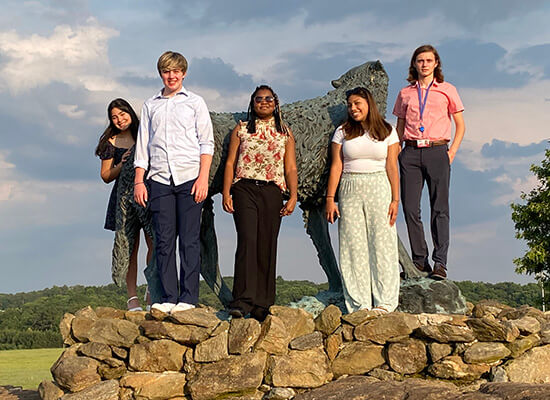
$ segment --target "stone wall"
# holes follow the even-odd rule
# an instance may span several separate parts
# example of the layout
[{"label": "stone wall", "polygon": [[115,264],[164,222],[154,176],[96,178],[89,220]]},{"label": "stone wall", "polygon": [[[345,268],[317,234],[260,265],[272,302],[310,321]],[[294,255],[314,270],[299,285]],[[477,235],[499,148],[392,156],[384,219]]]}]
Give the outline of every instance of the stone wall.
[{"label": "stone wall", "polygon": [[74,314],[66,314],[59,325],[67,348],[51,368],[53,382],[43,381],[38,389],[42,398],[70,400],[85,399],[288,399],[347,375],[367,375],[370,380],[399,382],[407,379],[428,378],[466,387],[488,382],[550,383],[550,315],[528,306],[515,309],[493,302],[482,302],[473,307],[469,316],[459,315],[391,313],[380,317],[366,310],[343,315],[338,307],[330,305],[315,318],[302,309],[274,306],[263,323],[250,319],[225,320],[223,313],[205,307],[180,312],[170,315],[141,312],[129,312],[103,307],[83,309]]}]

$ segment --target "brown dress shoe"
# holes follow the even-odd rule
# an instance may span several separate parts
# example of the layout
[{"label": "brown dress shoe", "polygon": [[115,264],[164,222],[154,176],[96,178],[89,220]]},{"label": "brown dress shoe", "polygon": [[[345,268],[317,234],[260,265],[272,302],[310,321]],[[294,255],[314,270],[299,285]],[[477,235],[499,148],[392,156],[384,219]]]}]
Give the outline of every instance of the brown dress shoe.
[{"label": "brown dress shoe", "polygon": [[413,263],[417,270],[424,273],[428,273],[428,274],[432,272],[432,269],[430,265],[426,262],[426,264],[422,265],[418,263],[415,262]]},{"label": "brown dress shoe", "polygon": [[430,275],[430,279],[431,278],[435,280],[445,280],[447,277],[446,267],[442,264],[440,263],[436,263],[435,262],[433,271]]}]

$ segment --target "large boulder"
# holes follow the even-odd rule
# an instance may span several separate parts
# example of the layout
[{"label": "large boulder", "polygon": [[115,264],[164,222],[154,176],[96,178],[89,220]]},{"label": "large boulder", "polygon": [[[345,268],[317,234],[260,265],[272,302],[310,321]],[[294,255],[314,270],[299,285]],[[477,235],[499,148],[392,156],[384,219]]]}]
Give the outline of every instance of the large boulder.
[{"label": "large boulder", "polygon": [[270,313],[275,316],[279,317],[283,322],[286,327],[291,339],[308,334],[313,332],[315,328],[315,324],[312,315],[303,309],[279,306],[274,305],[270,307]]},{"label": "large boulder", "polygon": [[221,360],[229,356],[228,349],[228,332],[224,332],[220,334],[212,337],[202,342],[196,346],[194,353],[194,360],[197,362],[212,362]]},{"label": "large boulder", "polygon": [[211,329],[192,325],[182,325],[169,322],[150,320],[145,320],[140,325],[145,336],[151,339],[170,339],[185,345],[195,345],[208,338],[211,331]]},{"label": "large boulder", "polygon": [[387,347],[387,358],[389,366],[396,372],[403,374],[414,374],[423,370],[427,365],[428,360],[425,343],[420,340],[409,338],[400,342],[392,343]]},{"label": "large boulder", "polygon": [[136,371],[162,372],[167,371],[180,371],[183,366],[183,357],[188,348],[170,340],[162,339],[141,344],[135,344],[130,348],[129,359],[129,366]]},{"label": "large boulder", "polygon": [[277,356],[271,356],[269,360],[265,379],[267,383],[273,386],[282,387],[311,388],[320,386],[330,381],[333,376],[330,368],[329,361],[323,350],[315,349],[302,351],[290,351],[287,355]]},{"label": "large boulder", "polygon": [[482,375],[490,370],[490,366],[485,364],[467,364],[458,356],[448,356],[433,364],[428,368],[428,372],[433,376],[437,378],[444,379],[471,381],[479,379]]},{"label": "large boulder", "polygon": [[51,372],[57,384],[66,389],[72,392],[78,392],[101,381],[101,378],[98,372],[99,362],[93,359],[88,357],[69,356],[63,358],[52,366]]},{"label": "large boulder", "polygon": [[383,354],[384,347],[368,343],[358,342],[352,342],[344,345],[332,363],[332,370],[335,377],[338,377],[344,375],[355,375],[364,374],[384,364],[385,360]]},{"label": "large boulder", "polygon": [[410,335],[419,325],[417,318],[410,314],[394,312],[394,313],[387,314],[366,322],[358,326],[354,329],[354,335],[357,340],[362,341],[371,341],[380,344],[384,344],[392,338],[403,337]]},{"label": "large boulder", "polygon": [[256,320],[251,318],[247,319],[237,318],[239,319],[232,319],[230,324],[228,342],[228,349],[230,354],[241,354],[249,352],[259,338],[261,331],[260,323]]},{"label": "large boulder", "polygon": [[102,318],[94,322],[88,334],[89,341],[110,345],[128,348],[135,342],[135,340],[139,335],[139,329],[137,325],[129,321],[112,318]]},{"label": "large boulder", "polygon": [[550,383],[550,345],[533,348],[517,358],[506,363],[504,367],[510,382],[535,383]]},{"label": "large boulder", "polygon": [[417,314],[422,313],[465,314],[467,311],[466,301],[459,289],[453,282],[448,280],[438,281],[427,278],[417,278],[402,280],[400,288],[398,311],[413,313]]},{"label": "large boulder", "polygon": [[438,325],[426,325],[418,328],[415,333],[419,337],[435,341],[440,343],[461,342],[471,342],[476,339],[472,330],[466,326],[458,326],[447,323],[443,323]]},{"label": "large boulder", "polygon": [[107,381],[102,381],[90,386],[79,392],[67,394],[61,397],[61,400],[91,400],[89,399],[98,400],[119,400],[119,384],[117,380],[105,380]]},{"label": "large boulder", "polygon": [[238,356],[230,356],[229,358],[209,364],[205,364],[188,383],[189,392],[193,400],[207,400],[225,397],[230,398],[230,394],[236,397],[239,396],[255,394],[263,379],[267,356],[265,352],[262,351],[254,353],[249,353]]},{"label": "large boulder", "polygon": [[467,324],[473,331],[476,338],[480,341],[490,342],[494,341],[513,342],[519,335],[519,331],[517,327],[513,325],[508,321],[501,321],[487,317],[481,318],[472,318],[467,320]]},{"label": "large boulder", "polygon": [[490,364],[500,360],[509,356],[511,352],[504,344],[493,342],[476,342],[464,352],[463,358],[466,363],[473,364]]},{"label": "large boulder", "polygon": [[142,399],[168,399],[176,397],[184,398],[184,389],[186,382],[186,377],[185,373],[173,372],[154,373],[150,372],[136,372],[130,373],[123,376],[120,381],[120,387],[129,388]]},{"label": "large boulder", "polygon": [[285,324],[278,316],[268,315],[264,322],[262,323],[260,335],[254,347],[255,351],[264,351],[270,354],[285,354],[288,350],[288,345],[291,339],[290,332],[288,332]]}]

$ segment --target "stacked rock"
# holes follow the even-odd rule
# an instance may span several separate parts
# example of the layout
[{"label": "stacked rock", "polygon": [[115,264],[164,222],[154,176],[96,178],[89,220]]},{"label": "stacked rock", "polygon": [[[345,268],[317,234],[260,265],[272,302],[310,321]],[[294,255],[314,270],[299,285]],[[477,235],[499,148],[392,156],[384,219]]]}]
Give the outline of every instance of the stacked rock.
[{"label": "stacked rock", "polygon": [[70,400],[87,399],[288,399],[347,375],[366,375],[376,381],[401,381],[411,378],[428,378],[477,387],[486,381],[502,382],[550,383],[550,316],[532,307],[511,308],[494,302],[482,302],[473,307],[471,315],[411,314],[396,312],[380,316],[366,310],[344,315],[337,306],[328,306],[316,318],[302,309],[277,306],[270,307],[270,314],[261,324],[253,319],[221,320],[214,309],[203,307],[171,314],[122,311],[105,307],[85,308],[74,314],[66,314],[59,325],[67,348],[51,368],[54,381],[43,381],[38,389],[42,398]]}]

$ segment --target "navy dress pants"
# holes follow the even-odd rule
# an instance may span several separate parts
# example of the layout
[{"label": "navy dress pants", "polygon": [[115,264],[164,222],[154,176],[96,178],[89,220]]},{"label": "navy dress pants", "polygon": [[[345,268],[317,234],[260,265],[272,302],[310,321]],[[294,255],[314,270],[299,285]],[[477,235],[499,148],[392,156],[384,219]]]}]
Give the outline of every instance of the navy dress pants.
[{"label": "navy dress pants", "polygon": [[410,243],[413,262],[422,266],[428,264],[428,249],[425,239],[420,206],[422,191],[425,181],[428,188],[430,201],[431,215],[430,219],[433,244],[432,260],[447,266],[447,256],[449,245],[449,200],[450,166],[447,152],[448,148],[445,144],[433,147],[419,148],[405,145],[399,156],[402,205]]},{"label": "navy dress pants", "polygon": [[[174,303],[183,302],[194,305],[198,303],[200,264],[200,222],[203,203],[196,203],[191,192],[195,179],[176,186],[171,182],[168,186],[151,180],[150,198],[149,200],[155,238],[156,259],[163,290],[162,302]],[[176,265],[176,240],[179,240],[180,271],[179,288]]]},{"label": "navy dress pants", "polygon": [[251,312],[257,315],[265,315],[270,306],[274,304],[276,291],[276,267],[277,243],[281,220],[280,211],[283,205],[281,189],[273,183],[263,184],[257,184],[250,180],[243,179],[234,184],[232,188],[232,195],[234,210],[233,216],[237,233],[237,248],[235,256],[235,266],[233,292],[233,300],[229,306],[242,309],[245,314]]}]

